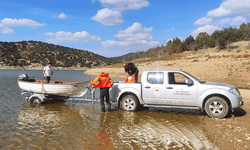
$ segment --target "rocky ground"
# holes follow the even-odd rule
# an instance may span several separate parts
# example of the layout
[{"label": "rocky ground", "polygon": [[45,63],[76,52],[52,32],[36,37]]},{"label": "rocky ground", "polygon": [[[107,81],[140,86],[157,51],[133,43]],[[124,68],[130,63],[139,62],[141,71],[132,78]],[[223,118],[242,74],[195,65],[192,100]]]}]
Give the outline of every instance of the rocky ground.
[{"label": "rocky ground", "polygon": [[243,107],[242,107],[238,109],[231,115],[224,119],[216,119],[210,118],[206,116],[201,116],[202,120],[200,122],[209,140],[217,147],[223,150],[249,150],[250,148],[250,118],[249,114],[250,110],[250,90],[242,89],[240,89],[241,94],[243,98],[244,103]]}]

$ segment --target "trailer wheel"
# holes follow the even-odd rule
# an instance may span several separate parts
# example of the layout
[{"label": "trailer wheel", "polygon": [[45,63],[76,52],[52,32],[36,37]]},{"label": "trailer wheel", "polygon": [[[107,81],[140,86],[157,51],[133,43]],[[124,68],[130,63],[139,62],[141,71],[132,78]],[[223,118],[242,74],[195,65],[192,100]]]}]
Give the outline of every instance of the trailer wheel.
[{"label": "trailer wheel", "polygon": [[205,110],[208,115],[213,118],[223,118],[228,114],[229,110],[229,106],[226,100],[220,97],[216,96],[210,98],[206,101],[205,106]]},{"label": "trailer wheel", "polygon": [[128,111],[136,111],[138,108],[139,104],[138,100],[135,96],[131,95],[127,95],[123,97],[121,101],[122,109]]},{"label": "trailer wheel", "polygon": [[30,100],[31,103],[36,104],[40,104],[41,103],[41,99],[37,97],[32,97]]}]

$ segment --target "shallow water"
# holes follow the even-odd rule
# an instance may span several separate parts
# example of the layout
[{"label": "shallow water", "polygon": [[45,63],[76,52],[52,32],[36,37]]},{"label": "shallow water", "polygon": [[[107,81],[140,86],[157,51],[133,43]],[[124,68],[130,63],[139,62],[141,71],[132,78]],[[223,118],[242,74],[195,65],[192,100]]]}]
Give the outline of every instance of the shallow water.
[{"label": "shallow water", "polygon": [[[200,125],[202,122],[202,115],[196,111],[188,111],[171,109],[155,108],[146,109],[135,112],[129,112],[121,110],[117,108],[117,103],[112,103],[112,112],[101,113],[99,102],[94,103],[90,102],[74,101],[58,101],[50,103],[44,103],[40,105],[35,105],[31,104],[25,100],[25,96],[22,96],[17,83],[17,78],[19,74],[24,73],[42,79],[42,71],[12,70],[1,70],[0,73],[0,115],[0,149],[71,149],[78,150],[89,149],[186,149],[215,149],[215,147],[206,137]],[[55,71],[52,80],[77,81],[92,80],[95,76],[85,75],[83,71]],[[118,81],[119,79],[114,78],[113,81]]]}]

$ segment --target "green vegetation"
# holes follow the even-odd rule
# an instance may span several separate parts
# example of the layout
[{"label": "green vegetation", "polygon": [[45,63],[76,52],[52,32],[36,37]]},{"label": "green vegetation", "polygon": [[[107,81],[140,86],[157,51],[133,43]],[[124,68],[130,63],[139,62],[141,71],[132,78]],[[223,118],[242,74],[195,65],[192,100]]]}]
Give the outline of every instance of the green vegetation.
[{"label": "green vegetation", "polygon": [[75,49],[67,47],[51,44],[46,43],[38,41],[22,41],[20,42],[0,42],[0,66],[4,64],[10,66],[26,66],[32,63],[36,63],[41,64],[44,66],[50,61],[52,62],[55,67],[73,67],[77,66],[84,67],[102,66],[113,64],[118,61],[98,55],[88,51]]},{"label": "green vegetation", "polygon": [[234,42],[245,40],[250,40],[250,23],[244,24],[246,23],[242,23],[239,29],[230,27],[228,28],[223,28],[222,30],[218,30],[214,31],[210,36],[206,32],[202,32],[198,34],[195,38],[191,35],[184,40],[183,42],[178,38],[174,38],[174,39],[167,42],[166,46],[163,45],[152,48],[146,51],[138,51],[135,53],[130,53],[119,57],[115,57],[112,59],[114,59],[121,62],[126,61],[130,61],[139,58],[155,58],[173,54],[174,53],[180,53],[186,51],[196,51],[199,49],[212,48],[217,47],[219,51],[220,50],[226,50],[230,51],[233,47],[232,48],[230,44]]}]

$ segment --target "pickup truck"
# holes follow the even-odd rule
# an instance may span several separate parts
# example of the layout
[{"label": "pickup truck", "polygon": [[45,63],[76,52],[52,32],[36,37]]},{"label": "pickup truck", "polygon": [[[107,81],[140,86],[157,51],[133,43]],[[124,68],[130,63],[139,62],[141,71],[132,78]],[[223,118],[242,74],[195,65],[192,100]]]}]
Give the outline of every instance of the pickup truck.
[{"label": "pickup truck", "polygon": [[123,110],[130,111],[136,111],[140,106],[147,107],[158,107],[175,108],[194,109],[198,109],[207,113],[207,115],[213,118],[224,118],[230,112],[237,108],[240,108],[243,104],[242,98],[239,91],[236,86],[227,84],[201,81],[188,73],[184,71],[180,70],[147,70],[142,73],[141,79],[141,83],[126,83],[122,82],[114,83],[110,90],[110,101],[118,102],[118,107],[122,107]]}]

